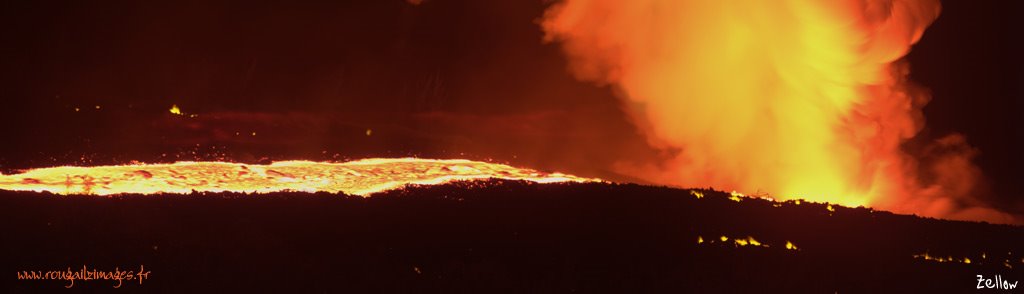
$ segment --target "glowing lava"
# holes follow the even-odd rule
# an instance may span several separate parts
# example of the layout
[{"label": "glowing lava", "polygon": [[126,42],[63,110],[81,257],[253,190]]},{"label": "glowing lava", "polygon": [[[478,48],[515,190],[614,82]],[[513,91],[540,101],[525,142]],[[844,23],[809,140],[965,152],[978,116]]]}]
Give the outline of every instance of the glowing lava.
[{"label": "glowing lava", "polygon": [[365,195],[399,188],[412,184],[432,185],[455,181],[493,178],[530,181],[540,183],[597,181],[559,173],[548,173],[500,164],[457,159],[443,160],[408,158],[392,159],[368,159],[339,163],[304,161],[285,161],[264,165],[254,165],[224,162],[180,162],[169,164],[147,164],[83,167],[69,166],[33,169],[18,174],[0,176],[0,189],[5,190],[48,192],[60,194],[80,194],[107,195],[131,193],[140,194],[208,192],[228,192],[261,193],[284,191],[293,191],[343,193],[354,195]]}]

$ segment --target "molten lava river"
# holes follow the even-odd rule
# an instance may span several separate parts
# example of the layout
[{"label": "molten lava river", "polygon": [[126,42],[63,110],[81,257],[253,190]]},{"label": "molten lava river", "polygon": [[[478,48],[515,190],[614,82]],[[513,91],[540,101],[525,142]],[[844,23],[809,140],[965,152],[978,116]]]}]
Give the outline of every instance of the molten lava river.
[{"label": "molten lava river", "polygon": [[444,160],[409,158],[386,159],[376,158],[339,163],[304,161],[283,161],[265,165],[257,165],[223,162],[179,162],[168,164],[142,164],[86,167],[67,166],[33,169],[18,174],[0,175],[0,190],[50,192],[60,194],[110,195],[131,193],[137,194],[216,192],[264,193],[282,191],[291,191],[343,193],[362,196],[403,187],[412,184],[441,184],[455,181],[493,178],[530,181],[541,183],[598,181],[559,173],[548,173],[499,164],[457,159]]}]

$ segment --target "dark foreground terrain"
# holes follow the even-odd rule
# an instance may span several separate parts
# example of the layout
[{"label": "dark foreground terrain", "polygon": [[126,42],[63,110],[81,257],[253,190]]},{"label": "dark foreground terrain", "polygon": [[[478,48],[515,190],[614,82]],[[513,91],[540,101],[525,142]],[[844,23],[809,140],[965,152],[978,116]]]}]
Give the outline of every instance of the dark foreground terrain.
[{"label": "dark foreground terrain", "polygon": [[[319,292],[584,292],[733,292],[737,291],[838,293],[859,292],[976,292],[977,275],[1012,282],[1024,279],[1024,227],[934,220],[837,206],[832,212],[823,204],[774,203],[755,199],[730,200],[728,194],[704,191],[701,199],[687,190],[612,184],[532,184],[507,180],[412,188],[367,198],[322,194],[284,193],[255,196],[234,194],[98,197],[0,191],[0,293],[94,291],[105,292]],[[143,266],[150,274],[144,282],[127,281],[117,290],[113,280],[76,281],[69,291],[66,280],[18,280],[20,271],[79,270],[84,266],[99,270],[133,270]],[[984,289],[989,292],[1014,292],[1024,288],[1022,283],[1013,291]]]}]

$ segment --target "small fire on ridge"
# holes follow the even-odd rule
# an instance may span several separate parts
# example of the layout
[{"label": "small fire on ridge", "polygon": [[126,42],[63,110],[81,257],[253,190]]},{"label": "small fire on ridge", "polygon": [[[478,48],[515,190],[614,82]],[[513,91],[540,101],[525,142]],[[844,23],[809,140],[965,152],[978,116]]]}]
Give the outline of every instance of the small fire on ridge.
[{"label": "small fire on ridge", "polygon": [[98,195],[212,192],[265,193],[283,191],[325,192],[365,196],[414,184],[425,185],[442,184],[455,181],[497,178],[513,180],[523,180],[540,183],[600,181],[599,180],[558,173],[551,173],[499,164],[459,159],[374,158],[339,163],[306,161],[281,161],[266,165],[255,165],[225,162],[179,162],[168,164],[141,164],[85,167],[71,166],[32,169],[18,174],[0,175],[0,190],[48,192],[60,194],[81,194]]}]

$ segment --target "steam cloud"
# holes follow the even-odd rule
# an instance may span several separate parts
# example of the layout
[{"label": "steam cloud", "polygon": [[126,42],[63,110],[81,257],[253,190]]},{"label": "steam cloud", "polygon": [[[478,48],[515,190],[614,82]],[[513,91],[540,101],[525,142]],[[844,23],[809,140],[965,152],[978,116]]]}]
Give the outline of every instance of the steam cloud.
[{"label": "steam cloud", "polygon": [[967,145],[963,136],[952,134],[912,154],[901,147],[925,125],[921,109],[929,100],[928,92],[908,82],[909,68],[902,58],[922,36],[926,27],[940,15],[938,0],[852,0],[842,1],[776,0],[687,1],[671,0],[566,0],[548,9],[541,23],[548,41],[561,43],[571,62],[571,70],[578,78],[613,88],[619,95],[624,109],[646,137],[649,145],[662,152],[658,162],[622,162],[615,168],[622,173],[668,185],[736,190],[747,193],[768,193],[777,198],[803,198],[854,206],[863,205],[899,212],[946,218],[1019,223],[1014,217],[987,207],[976,195],[984,193],[983,176],[970,160],[978,152]]}]

